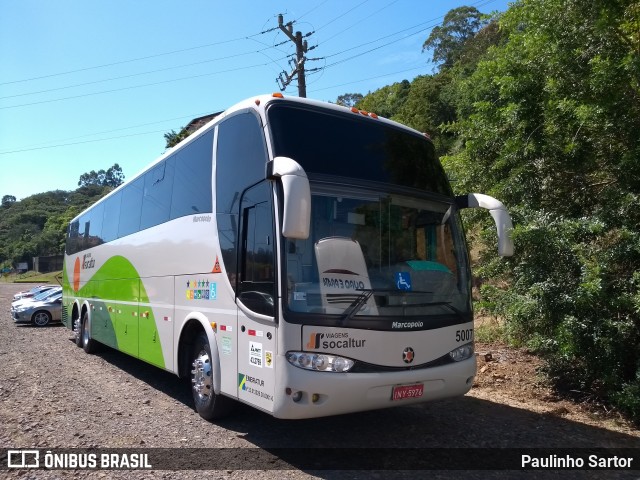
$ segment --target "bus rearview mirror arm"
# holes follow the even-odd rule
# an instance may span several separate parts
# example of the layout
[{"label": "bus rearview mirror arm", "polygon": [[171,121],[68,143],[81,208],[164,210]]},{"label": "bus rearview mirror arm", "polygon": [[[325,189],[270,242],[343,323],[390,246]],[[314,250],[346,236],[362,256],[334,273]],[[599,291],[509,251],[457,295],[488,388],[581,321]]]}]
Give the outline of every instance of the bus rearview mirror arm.
[{"label": "bus rearview mirror arm", "polygon": [[455,196],[456,204],[459,209],[470,208],[483,208],[488,210],[493,219],[496,226],[498,238],[498,252],[500,256],[512,256],[514,252],[514,245],[511,237],[512,225],[511,217],[503,203],[496,199],[488,195],[475,193],[471,193],[467,195]]},{"label": "bus rearview mirror arm", "polygon": [[284,198],[283,203],[282,235],[286,238],[295,239],[305,239],[309,238],[310,221],[311,199],[309,182],[305,171],[296,161],[287,157],[277,157],[268,163],[266,178],[270,180],[280,179],[283,189]]}]

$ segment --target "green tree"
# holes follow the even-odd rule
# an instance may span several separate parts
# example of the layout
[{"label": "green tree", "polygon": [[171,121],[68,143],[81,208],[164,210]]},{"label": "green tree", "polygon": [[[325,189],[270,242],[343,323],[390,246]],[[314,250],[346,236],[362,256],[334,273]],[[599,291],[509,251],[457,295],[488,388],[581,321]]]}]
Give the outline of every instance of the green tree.
[{"label": "green tree", "polygon": [[640,422],[640,280],[640,165],[640,10],[638,1],[520,0],[500,18],[501,44],[490,50],[470,76],[456,83],[458,119],[452,128],[459,136],[458,149],[443,162],[458,180],[458,191],[483,191],[502,199],[514,212],[517,255],[511,262],[482,261],[484,276],[502,278],[511,286],[507,291],[488,286],[483,293],[506,319],[512,340],[526,343],[543,354],[548,362],[548,371],[559,387],[598,396],[618,406]]},{"label": "green tree", "polygon": [[114,188],[120,185],[124,182],[125,177],[119,164],[116,163],[106,171],[102,169],[97,172],[93,170],[83,174],[79,177],[78,186],[82,187],[90,185],[106,186]]},{"label": "green tree", "polygon": [[446,71],[435,75],[419,76],[412,81],[405,101],[393,118],[395,120],[422,132],[427,133],[434,142],[438,155],[442,155],[448,152],[455,137],[445,127],[456,120],[456,114],[455,105],[448,96],[448,89],[451,82],[451,77]]},{"label": "green tree", "polygon": [[336,104],[343,106],[349,107],[353,107],[365,97],[359,93],[348,93],[338,96]]},{"label": "green tree", "polygon": [[434,63],[439,64],[440,68],[451,68],[460,57],[468,40],[472,38],[483,27],[487,20],[483,16],[475,7],[465,6],[450,10],[446,15],[442,25],[434,27],[429,36],[423,45],[423,50],[433,50],[433,54],[432,58]]},{"label": "green tree", "polygon": [[361,100],[357,102],[356,106],[361,109],[375,113],[386,118],[391,118],[398,113],[407,99],[411,86],[408,80],[401,81],[369,93]]},{"label": "green tree", "polygon": [[171,130],[170,132],[164,134],[165,142],[165,148],[171,148],[179,143],[179,142],[188,137],[189,133],[184,126],[179,132],[175,132],[175,130]]},{"label": "green tree", "polygon": [[7,207],[16,202],[16,197],[12,195],[5,195],[2,197],[2,201],[1,204],[3,207]]}]

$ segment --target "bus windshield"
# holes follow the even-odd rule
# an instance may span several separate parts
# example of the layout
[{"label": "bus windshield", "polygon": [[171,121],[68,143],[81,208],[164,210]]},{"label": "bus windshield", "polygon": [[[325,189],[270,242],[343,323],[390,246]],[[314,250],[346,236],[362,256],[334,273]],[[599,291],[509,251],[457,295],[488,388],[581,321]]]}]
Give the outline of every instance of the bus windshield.
[{"label": "bus windshield", "polygon": [[447,202],[368,192],[324,185],[313,185],[311,231],[308,240],[288,240],[287,252],[288,308],[294,312],[332,314],[347,320],[363,316],[406,317],[440,314],[468,314],[470,310],[466,247],[453,205]]},{"label": "bus windshield", "polygon": [[471,310],[469,298],[469,277],[466,247],[448,181],[431,144],[424,136],[348,112],[317,110],[312,107],[279,102],[267,108],[275,156],[291,157],[304,168],[312,181],[311,230],[308,240],[287,240],[287,303],[289,311],[308,314],[334,315],[343,320],[367,317],[412,317],[424,315],[451,315],[468,318]]}]

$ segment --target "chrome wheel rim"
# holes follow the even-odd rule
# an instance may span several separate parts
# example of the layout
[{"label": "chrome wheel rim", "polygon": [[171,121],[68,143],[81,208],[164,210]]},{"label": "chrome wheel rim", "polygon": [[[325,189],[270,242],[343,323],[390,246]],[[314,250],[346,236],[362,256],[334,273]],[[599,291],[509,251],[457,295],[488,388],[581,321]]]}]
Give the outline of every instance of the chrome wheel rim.
[{"label": "chrome wheel rim", "polygon": [[211,396],[212,390],[212,370],[210,357],[205,350],[201,350],[192,363],[192,369],[191,373],[193,389],[197,396],[202,400],[207,399]]},{"label": "chrome wheel rim", "polygon": [[38,326],[42,326],[46,325],[49,321],[48,316],[45,312],[39,312],[35,314],[34,319],[34,323]]},{"label": "chrome wheel rim", "polygon": [[83,345],[87,345],[89,341],[89,332],[86,324],[85,324],[82,329],[82,339]]},{"label": "chrome wheel rim", "polygon": [[80,338],[80,321],[81,320],[78,319],[74,320],[74,326],[73,330],[74,336],[77,340],[78,339]]}]

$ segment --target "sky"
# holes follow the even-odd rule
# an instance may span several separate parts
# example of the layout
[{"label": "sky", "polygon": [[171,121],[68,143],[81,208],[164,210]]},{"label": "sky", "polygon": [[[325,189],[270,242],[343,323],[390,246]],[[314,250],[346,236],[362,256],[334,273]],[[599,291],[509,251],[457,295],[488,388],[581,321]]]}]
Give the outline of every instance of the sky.
[{"label": "sky", "polygon": [[[281,91],[275,80],[282,71],[291,72],[289,61],[295,53],[295,46],[278,28],[278,13],[306,36],[310,49],[307,54],[307,98],[335,102],[339,95],[352,92],[365,94],[392,83],[436,72],[429,52],[422,52],[422,44],[450,9],[469,4],[484,13],[507,10],[508,0],[320,0],[316,1],[180,0],[133,1],[129,0],[0,0],[0,198],[9,194],[19,199],[50,190],[75,190],[81,174],[119,164],[128,180],[165,152],[164,134],[181,128],[194,118],[225,109],[242,100],[261,94]],[[296,80],[283,92],[285,96],[298,96]]]}]

